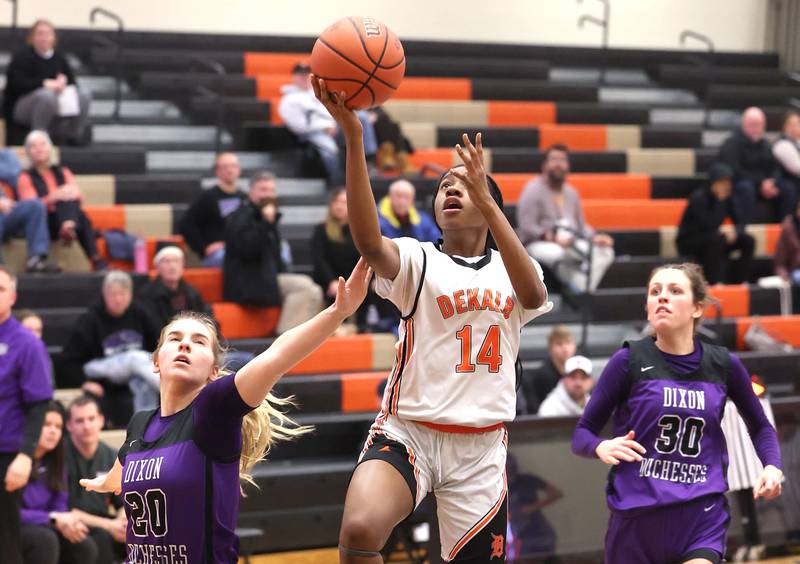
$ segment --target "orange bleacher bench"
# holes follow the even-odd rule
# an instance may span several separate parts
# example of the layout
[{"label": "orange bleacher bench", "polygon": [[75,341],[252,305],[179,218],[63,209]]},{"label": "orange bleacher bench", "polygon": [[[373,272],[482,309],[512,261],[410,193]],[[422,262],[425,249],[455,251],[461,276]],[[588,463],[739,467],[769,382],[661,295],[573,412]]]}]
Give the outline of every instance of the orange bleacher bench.
[{"label": "orange bleacher bench", "polygon": [[373,335],[365,334],[346,337],[331,337],[316,350],[295,366],[289,373],[296,374],[310,374],[355,371],[367,371],[373,368]]},{"label": "orange bleacher bench", "polygon": [[[742,317],[750,315],[750,293],[748,285],[717,285],[709,286],[709,295],[719,303],[722,317]],[[706,308],[704,315],[705,317],[710,319],[717,315],[717,307],[711,305]]]},{"label": "orange bleacher bench", "polygon": [[[800,346],[800,315],[794,315],[792,316],[761,316],[757,318],[760,324],[768,334],[773,335],[783,341],[787,342],[796,348]],[[736,324],[737,334],[737,350],[745,350],[744,336],[752,324],[755,318],[751,317],[744,317],[737,320]]]},{"label": "orange bleacher bench", "polygon": [[488,101],[488,126],[523,126],[530,127],[556,123],[556,105],[552,102],[540,102]]},{"label": "orange bleacher bench", "polygon": [[607,133],[605,125],[574,125],[552,124],[541,124],[539,128],[539,146],[543,149],[556,144],[563,144],[568,146],[571,151],[605,151],[607,147]]},{"label": "orange bleacher bench", "polygon": [[[160,237],[150,236],[144,237],[146,247],[147,263],[149,268],[152,264],[152,260],[159,245],[172,244],[178,246],[185,251],[185,243],[182,236],[177,235],[166,237]],[[109,267],[115,269],[130,271],[133,267],[133,263],[129,261],[125,261],[111,260],[108,251],[106,242],[103,237],[98,237],[96,241],[98,252],[101,257],[109,261]]]},{"label": "orange bleacher bench", "polygon": [[267,74],[278,74],[289,75],[294,65],[301,61],[308,62],[311,53],[279,53],[257,52],[246,52],[243,57],[245,74],[252,77]]},{"label": "orange bleacher bench", "polygon": [[584,214],[588,223],[598,229],[644,229],[678,225],[686,204],[686,200],[667,199],[661,200],[647,200],[625,199],[603,200],[587,200],[583,202]]},{"label": "orange bleacher bench", "polygon": [[[617,173],[571,173],[568,182],[575,187],[582,199],[610,199],[619,198],[649,200],[651,196],[651,180],[650,175]],[[494,173],[493,177],[501,188],[505,202],[510,204],[517,203],[525,185],[538,175],[527,173]]]},{"label": "orange bleacher bench", "polygon": [[208,303],[215,303],[223,301],[223,271],[219,268],[190,268],[185,270],[183,278],[188,283],[195,287],[200,293],[204,301]]},{"label": "orange bleacher bench", "polygon": [[221,333],[228,339],[240,339],[261,338],[271,336],[275,331],[280,313],[280,307],[249,307],[227,302],[212,303],[213,314],[219,325]]},{"label": "orange bleacher bench", "polygon": [[375,372],[347,373],[341,375],[341,411],[345,413],[378,411],[380,405],[380,399],[383,390],[381,384],[385,383],[389,375],[388,371]]}]

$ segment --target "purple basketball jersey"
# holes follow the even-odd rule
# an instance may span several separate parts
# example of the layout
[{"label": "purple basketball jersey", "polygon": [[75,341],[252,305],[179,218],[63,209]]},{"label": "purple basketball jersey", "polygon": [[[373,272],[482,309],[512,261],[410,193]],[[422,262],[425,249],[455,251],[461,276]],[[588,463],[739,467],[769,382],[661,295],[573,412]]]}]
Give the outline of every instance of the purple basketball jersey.
[{"label": "purple basketball jersey", "polygon": [[674,372],[655,345],[652,338],[628,343],[630,350],[629,376],[631,384],[628,400],[616,411],[614,419],[614,436],[624,435],[631,429],[635,431],[635,440],[644,446],[647,451],[641,463],[622,463],[611,470],[608,486],[608,501],[612,509],[620,511],[678,503],[727,490],[727,447],[720,425],[727,396],[728,352],[724,348],[702,343],[702,360],[696,370],[682,374]]},{"label": "purple basketball jersey", "polygon": [[126,564],[145,564],[155,562],[167,564],[235,564],[238,560],[238,539],[235,534],[239,503],[239,450],[241,446],[241,417],[249,408],[243,403],[241,408],[218,409],[214,417],[224,417],[239,436],[228,441],[230,452],[222,457],[209,455],[209,449],[200,446],[209,442],[201,427],[208,427],[213,421],[204,406],[216,395],[241,400],[233,385],[233,377],[225,377],[207,386],[193,404],[170,417],[161,418],[158,410],[136,413],[129,426],[126,442],[120,450],[119,458],[123,465],[122,480],[122,494],[128,519]]}]

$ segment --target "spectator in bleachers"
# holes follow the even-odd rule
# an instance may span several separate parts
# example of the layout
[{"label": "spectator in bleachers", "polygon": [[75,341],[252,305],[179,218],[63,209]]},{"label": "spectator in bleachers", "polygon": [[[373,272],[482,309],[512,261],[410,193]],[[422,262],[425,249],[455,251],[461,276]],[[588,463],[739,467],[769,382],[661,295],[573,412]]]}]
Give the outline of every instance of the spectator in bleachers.
[{"label": "spectator in bleachers", "polygon": [[45,418],[34,454],[34,462],[30,480],[23,490],[20,516],[22,524],[21,531],[21,541],[23,548],[23,561],[27,564],[75,564],[80,563],[95,564],[97,557],[97,548],[93,539],[88,536],[88,528],[74,512],[69,511],[64,459],[64,410],[58,402],[51,401],[47,404]]},{"label": "spectator in bleachers", "polygon": [[49,21],[39,19],[32,25],[27,37],[27,45],[14,53],[8,68],[4,100],[4,113],[6,119],[35,130],[49,131],[59,143],[78,144],[88,144],[91,140],[91,129],[88,125],[89,106],[91,99],[89,93],[77,87],[74,73],[68,61],[57,48],[56,33],[53,25]]},{"label": "spectator in bleachers", "polygon": [[[772,149],[778,168],[776,179],[776,184],[780,190],[790,194],[793,202],[797,202],[800,195],[800,113],[791,109],[784,118],[781,136],[774,144]],[[792,212],[786,215],[791,216]],[[785,215],[781,220],[785,219]]]},{"label": "spectator in bleachers", "polygon": [[382,235],[389,238],[410,237],[423,242],[435,242],[441,238],[441,233],[431,215],[414,207],[416,191],[414,186],[409,180],[401,179],[395,181],[389,186],[388,195],[381,199],[378,205],[379,222]]},{"label": "spectator in bleachers", "polygon": [[237,155],[230,153],[220,153],[215,160],[215,172],[218,183],[213,187],[200,193],[191,204],[181,222],[180,231],[190,248],[201,258],[203,266],[221,268],[225,257],[225,220],[248,196],[238,188],[237,183],[241,175],[241,169]]},{"label": "spectator in bleachers", "polygon": [[184,253],[179,247],[171,245],[163,248],[153,257],[153,265],[156,270],[157,276],[142,287],[139,291],[139,297],[144,305],[149,308],[159,327],[163,327],[176,314],[181,311],[194,311],[212,316],[211,308],[206,304],[198,290],[183,278],[185,263]]},{"label": "spectator in bleachers", "polygon": [[757,199],[770,200],[774,202],[779,218],[791,214],[792,204],[794,200],[793,191],[775,184],[776,164],[769,141],[765,138],[766,126],[766,116],[760,108],[750,107],[745,110],[741,119],[741,127],[736,129],[725,141],[719,151],[718,160],[728,165],[734,172],[732,199],[740,221],[745,224],[752,223],[753,213]]},{"label": "spectator in bleachers", "polygon": [[565,373],[565,361],[576,354],[576,344],[571,330],[566,325],[555,325],[548,336],[548,357],[540,368],[532,372],[524,373],[521,379],[521,388],[518,394],[518,413],[523,414],[536,414],[542,402],[558,384]]},{"label": "spectator in bleachers", "polygon": [[47,409],[47,402],[52,398],[53,392],[48,353],[43,343],[11,316],[11,310],[16,300],[17,280],[10,270],[0,264],[0,360],[0,458],[0,477],[4,481],[0,486],[0,561],[19,563],[22,552],[20,537],[20,500],[19,491],[27,484],[31,474],[33,460]]},{"label": "spectator in bleachers", "polygon": [[564,374],[556,386],[548,395],[540,405],[538,415],[543,417],[574,416],[581,415],[589,399],[591,390],[593,386],[592,371],[592,361],[584,356],[576,355],[566,360],[564,367]]},{"label": "spectator in bleachers", "polygon": [[557,143],[545,151],[542,166],[542,174],[525,185],[517,206],[517,220],[519,236],[533,258],[551,270],[558,279],[574,294],[581,294],[587,290],[587,259],[591,248],[591,272],[588,278],[588,289],[594,292],[614,260],[613,239],[607,234],[596,232],[586,223],[578,192],[567,181],[570,165],[568,147]]},{"label": "spectator in bleachers", "polygon": [[[315,226],[311,241],[311,249],[314,269],[313,274],[314,281],[322,288],[329,303],[334,303],[338,288],[338,280],[340,276],[347,278],[352,271],[359,259],[360,255],[351,236],[348,221],[347,196],[345,188],[336,188],[329,196],[328,212],[325,221]],[[367,308],[373,300],[368,297],[361,305],[356,313],[356,322],[360,330],[365,327]]]},{"label": "spectator in bleachers", "polygon": [[[689,257],[701,265],[708,281],[713,284],[722,282],[737,283],[749,280],[752,273],[752,266],[755,244],[754,238],[745,232],[745,226],[733,201],[732,192],[732,181],[735,172],[724,163],[718,162],[711,166],[708,185],[697,189],[690,196],[679,226],[676,241],[678,252],[683,256]],[[733,224],[731,227],[723,227],[723,222],[729,217]],[[740,257],[733,261],[731,256],[737,251]]]},{"label": "spectator in bleachers", "polygon": [[[311,84],[311,68],[307,63],[299,62],[292,68],[292,83],[281,88],[282,96],[278,107],[279,115],[288,129],[302,141],[310,143],[317,151],[326,170],[329,185],[336,186],[344,183],[344,171],[340,156],[340,134],[336,123],[322,104],[314,95]],[[377,151],[377,143],[373,125],[366,112],[358,110],[357,114],[362,125],[365,151],[368,162],[373,162]]]},{"label": "spectator in bleachers", "polygon": [[[43,319],[33,311],[28,309],[21,309],[16,311],[15,317],[20,324],[29,330],[40,339],[43,339]],[[55,388],[55,380],[54,376],[55,372],[52,359],[48,354],[48,360],[50,367],[51,380]]]},{"label": "spectator in bleachers", "polygon": [[158,376],[153,373],[151,354],[157,343],[160,328],[145,307],[137,300],[133,300],[133,283],[129,274],[119,271],[110,271],[104,278],[102,288],[102,301],[93,306],[78,319],[63,348],[62,357],[63,372],[61,380],[65,385],[80,386],[87,392],[101,399],[103,411],[108,417],[112,427],[125,427],[133,412],[153,407],[157,401],[159,385]]},{"label": "spectator in bleachers", "polygon": [[26,271],[33,273],[58,272],[58,268],[48,263],[49,243],[47,215],[47,208],[39,200],[15,201],[12,193],[0,189],[0,264],[3,264],[2,245],[8,236],[17,232],[24,233],[27,245],[27,254]]},{"label": "spectator in bleachers", "polygon": [[121,560],[124,555],[126,528],[127,522],[121,499],[118,495],[90,492],[79,485],[79,480],[84,478],[93,479],[99,474],[107,472],[114,464],[117,452],[100,439],[100,433],[105,423],[99,404],[92,396],[84,395],[72,401],[67,409],[66,426],[69,434],[65,442],[65,459],[68,501],[69,508],[88,529],[88,534],[94,541],[98,550],[97,564],[113,564],[117,558]]},{"label": "spectator in bleachers", "polygon": [[409,164],[408,157],[414,150],[410,140],[405,136],[399,123],[395,122],[388,113],[381,106],[368,110],[375,132],[377,145],[376,164],[383,171],[396,171],[402,174],[413,172],[413,167]]},{"label": "spectator in bleachers", "polygon": [[108,264],[98,253],[93,225],[82,209],[83,195],[70,169],[55,163],[52,141],[45,131],[33,130],[25,139],[25,150],[31,165],[30,169],[20,174],[17,189],[21,201],[39,200],[48,207],[48,225],[51,240],[60,240],[66,244],[70,244],[77,239],[96,272],[107,269]]},{"label": "spectator in bleachers", "polygon": [[33,333],[40,339],[42,339],[43,331],[43,321],[41,317],[30,309],[23,309],[16,312],[15,317],[20,324],[25,327]]},{"label": "spectator in bleachers", "polygon": [[793,299],[793,309],[796,314],[800,311],[800,202],[797,203],[795,213],[785,218],[782,224],[780,236],[777,243],[774,262],[775,266],[775,273],[792,285]]},{"label": "spectator in bleachers", "polygon": [[308,275],[287,273],[281,251],[281,238],[278,226],[280,216],[276,194],[275,175],[263,171],[252,178],[247,198],[238,209],[228,217],[225,233],[227,251],[225,255],[223,292],[225,300],[249,306],[283,306],[276,330],[279,335],[312,317],[322,309],[322,290]]}]

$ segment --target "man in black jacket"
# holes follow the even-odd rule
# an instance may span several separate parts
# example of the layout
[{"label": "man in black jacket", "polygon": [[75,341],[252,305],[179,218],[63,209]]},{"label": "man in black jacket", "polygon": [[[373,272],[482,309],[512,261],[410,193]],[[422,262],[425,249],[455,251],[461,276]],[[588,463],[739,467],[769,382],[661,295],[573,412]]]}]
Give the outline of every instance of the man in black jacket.
[{"label": "man in black jacket", "polygon": [[718,160],[728,165],[733,171],[733,185],[732,200],[740,221],[744,224],[751,223],[757,198],[770,201],[780,210],[790,210],[794,196],[793,191],[784,189],[775,182],[775,175],[777,171],[777,165],[774,159],[769,141],[765,138],[766,124],[765,114],[760,108],[751,107],[742,112],[741,127],[736,129],[725,141],[719,151]]},{"label": "man in black jacket", "polygon": [[59,378],[62,385],[80,386],[87,392],[101,399],[103,410],[113,427],[125,427],[134,411],[154,407],[158,397],[159,377],[153,373],[151,353],[156,348],[160,328],[147,309],[133,298],[131,277],[127,273],[119,271],[110,271],[104,278],[102,288],[102,301],[92,307],[78,319],[73,330],[63,348]]},{"label": "man in black jacket", "polygon": [[[702,266],[707,280],[711,283],[726,282],[735,283],[750,280],[755,243],[754,238],[745,232],[745,227],[732,200],[731,194],[734,171],[724,163],[715,163],[711,168],[709,174],[709,185],[698,189],[691,194],[679,226],[676,243],[680,254],[691,258]],[[739,251],[738,268],[729,268],[730,256],[735,251]],[[726,218],[730,218],[735,226],[723,228],[722,224]]]},{"label": "man in black jacket", "polygon": [[182,311],[192,311],[212,315],[210,307],[206,304],[199,292],[196,288],[184,280],[183,276],[185,264],[184,252],[177,246],[170,245],[161,249],[154,257],[153,264],[157,273],[157,277],[149,282],[140,289],[139,294],[143,304],[147,306],[160,327],[164,327],[174,315]]},{"label": "man in black jacket", "polygon": [[322,290],[308,275],[287,273],[281,254],[281,239],[278,227],[279,216],[275,180],[273,173],[263,172],[254,176],[250,184],[250,190],[247,200],[228,217],[225,232],[225,253],[223,295],[225,300],[251,306],[268,306],[283,305],[276,331],[279,334],[309,319],[322,309]]},{"label": "man in black jacket", "polygon": [[191,204],[180,224],[180,231],[189,246],[201,259],[204,267],[222,268],[225,256],[225,230],[226,218],[238,208],[247,195],[236,186],[241,174],[241,169],[237,155],[231,153],[220,153],[215,160],[215,172],[218,183],[213,187],[200,193]]},{"label": "man in black jacket", "polygon": [[56,35],[54,27],[48,20],[37,20],[28,32],[27,45],[14,53],[8,68],[4,102],[4,115],[18,124],[37,130],[48,131],[57,142],[66,142],[74,144],[87,144],[90,140],[87,127],[89,105],[91,100],[89,92],[77,90],[78,103],[77,114],[72,111],[59,118],[63,112],[58,100],[69,87],[76,87],[75,76],[66,58],[56,50]]}]

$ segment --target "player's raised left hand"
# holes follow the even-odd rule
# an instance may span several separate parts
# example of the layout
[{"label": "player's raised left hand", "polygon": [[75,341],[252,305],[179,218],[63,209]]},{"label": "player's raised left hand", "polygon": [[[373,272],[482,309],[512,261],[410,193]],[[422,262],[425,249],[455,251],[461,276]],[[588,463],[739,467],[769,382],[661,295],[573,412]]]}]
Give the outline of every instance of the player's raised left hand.
[{"label": "player's raised left hand", "polygon": [[361,257],[346,282],[341,276],[338,280],[338,287],[333,308],[345,318],[353,314],[358,308],[364,300],[373,272],[363,257]]},{"label": "player's raised left hand", "polygon": [[477,132],[474,145],[465,132],[462,137],[463,147],[458,143],[454,148],[464,164],[464,169],[458,168],[453,169],[451,173],[463,182],[472,201],[480,210],[485,206],[490,206],[494,201],[491,196],[487,182],[482,143],[482,134]]},{"label": "player's raised left hand", "polygon": [[782,487],[781,483],[783,479],[783,474],[781,470],[774,466],[768,465],[763,470],[756,483],[753,488],[754,499],[761,497],[767,500],[775,498],[781,494]]}]

